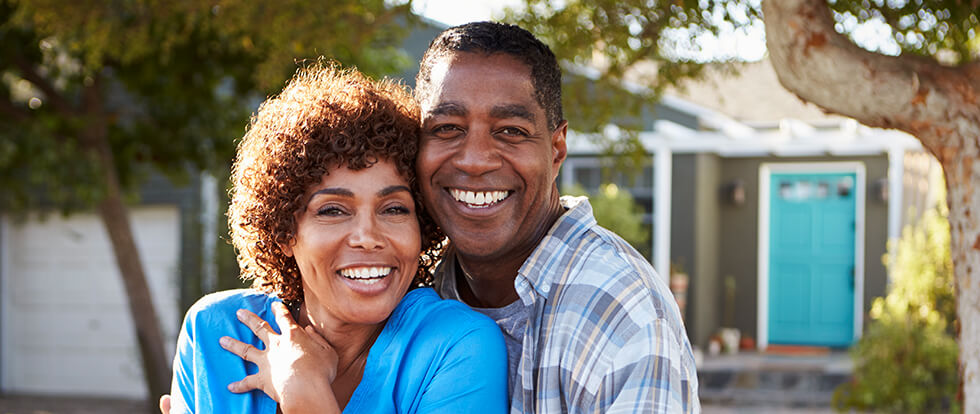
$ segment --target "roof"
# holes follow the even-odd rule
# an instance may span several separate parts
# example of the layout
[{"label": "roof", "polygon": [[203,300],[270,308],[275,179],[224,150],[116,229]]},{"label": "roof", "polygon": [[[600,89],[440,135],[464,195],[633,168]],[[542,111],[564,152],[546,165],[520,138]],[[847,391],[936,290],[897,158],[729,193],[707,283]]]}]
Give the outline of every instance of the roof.
[{"label": "roof", "polygon": [[771,63],[767,58],[756,62],[737,63],[732,66],[717,64],[707,66],[705,76],[701,79],[683,81],[681,86],[668,89],[665,94],[683,99],[690,102],[725,114],[734,119],[747,124],[774,123],[785,118],[795,119],[810,123],[839,122],[847,118],[840,116],[827,114],[814,104],[805,102],[787,90],[780,84]]}]

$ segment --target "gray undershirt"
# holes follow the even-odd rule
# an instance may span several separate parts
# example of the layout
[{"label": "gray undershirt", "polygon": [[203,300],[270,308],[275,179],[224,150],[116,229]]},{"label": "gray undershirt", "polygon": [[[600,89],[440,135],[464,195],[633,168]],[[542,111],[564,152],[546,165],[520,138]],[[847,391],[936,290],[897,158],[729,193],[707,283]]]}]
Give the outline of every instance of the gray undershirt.
[{"label": "gray undershirt", "polygon": [[[520,359],[522,353],[523,339],[530,310],[519,299],[501,308],[485,308],[471,307],[472,309],[489,317],[495,321],[503,333],[508,357],[508,384],[509,394],[513,392],[514,383],[518,375]],[[443,298],[462,301],[458,293],[456,277],[446,277],[437,289]],[[457,267],[458,275],[463,274]]]}]

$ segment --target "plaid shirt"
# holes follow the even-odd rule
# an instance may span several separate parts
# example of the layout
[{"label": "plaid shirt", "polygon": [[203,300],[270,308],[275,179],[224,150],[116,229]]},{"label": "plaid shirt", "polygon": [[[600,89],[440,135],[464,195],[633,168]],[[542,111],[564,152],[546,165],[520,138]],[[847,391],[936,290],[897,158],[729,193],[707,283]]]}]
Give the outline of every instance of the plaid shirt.
[{"label": "plaid shirt", "polygon": [[[562,203],[567,209],[522,266],[514,283],[522,302],[531,309],[523,341],[523,351],[511,401],[511,413],[593,412],[598,413],[700,413],[696,370],[690,345],[673,296],[648,262],[621,238],[596,224],[590,204],[585,198],[562,197]],[[439,269],[436,278],[453,276],[453,269]]]}]

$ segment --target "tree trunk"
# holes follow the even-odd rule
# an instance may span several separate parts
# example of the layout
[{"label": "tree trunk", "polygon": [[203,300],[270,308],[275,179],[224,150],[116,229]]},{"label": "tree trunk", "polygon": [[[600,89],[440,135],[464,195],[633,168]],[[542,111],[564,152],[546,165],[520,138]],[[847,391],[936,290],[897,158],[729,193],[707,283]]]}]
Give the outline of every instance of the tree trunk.
[{"label": "tree trunk", "polygon": [[101,109],[100,83],[97,78],[85,90],[83,95],[89,122],[83,138],[87,145],[94,150],[103,169],[106,194],[97,207],[111,242],[118,269],[122,278],[136,335],[146,382],[150,407],[156,407],[156,402],[160,395],[170,392],[171,368],[165,350],[162,329],[153,304],[152,298],[130,223],[128,210],[123,201],[118,177],[115,170],[112,151],[108,138],[107,129]]},{"label": "tree trunk", "polygon": [[[99,205],[99,212],[111,240],[117,265],[123,280],[128,299],[129,308],[136,333],[151,405],[155,404],[156,398],[170,391],[171,370],[169,361],[164,348],[165,341],[159,320],[156,314],[151,295],[129,221],[128,210],[122,201],[117,181],[110,184],[106,197]],[[114,176],[110,179],[116,180],[114,172],[108,174]],[[113,169],[110,163],[106,168]]]},{"label": "tree trunk", "polygon": [[943,66],[929,59],[912,56],[892,57],[870,52],[858,47],[846,37],[835,32],[833,18],[825,0],[765,0],[763,4],[768,49],[773,66],[783,86],[805,100],[813,103],[828,111],[853,118],[868,126],[899,129],[916,136],[927,150],[937,157],[945,172],[951,231],[951,250],[958,297],[957,309],[960,326],[960,359],[964,397],[964,413],[980,412],[980,216],[980,192],[973,189],[980,181],[980,65],[975,63],[952,67]]}]

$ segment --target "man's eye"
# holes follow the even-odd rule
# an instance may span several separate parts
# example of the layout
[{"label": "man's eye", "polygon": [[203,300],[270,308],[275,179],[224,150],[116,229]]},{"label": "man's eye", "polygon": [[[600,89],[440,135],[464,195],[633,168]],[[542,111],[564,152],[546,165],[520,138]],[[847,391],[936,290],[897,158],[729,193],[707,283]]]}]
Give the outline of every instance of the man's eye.
[{"label": "man's eye", "polygon": [[459,126],[453,125],[438,125],[432,129],[432,133],[439,136],[454,136],[459,134],[463,131]]},{"label": "man's eye", "polygon": [[505,135],[512,136],[527,136],[526,132],[519,128],[513,127],[506,127],[499,130],[500,133]]}]

